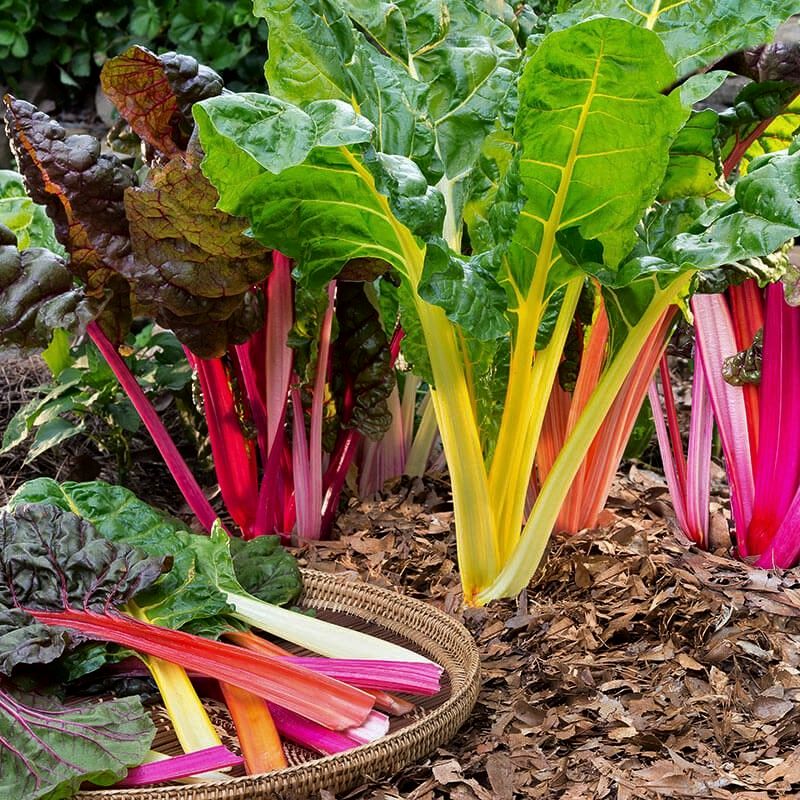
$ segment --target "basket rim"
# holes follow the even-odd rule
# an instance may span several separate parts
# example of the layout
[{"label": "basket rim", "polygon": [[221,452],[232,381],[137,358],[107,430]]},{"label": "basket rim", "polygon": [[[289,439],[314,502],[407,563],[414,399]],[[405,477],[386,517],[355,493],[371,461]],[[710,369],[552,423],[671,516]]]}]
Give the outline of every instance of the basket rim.
[{"label": "basket rim", "polygon": [[[316,605],[324,610],[346,612],[404,636],[410,643],[441,664],[450,679],[451,693],[444,702],[410,724],[376,741],[338,754],[324,756],[274,772],[232,778],[228,781],[130,789],[95,789],[79,792],[77,800],[239,800],[283,796],[306,796],[321,788],[343,790],[354,785],[365,776],[392,773],[414,760],[431,752],[452,736],[468,717],[476,701],[480,685],[480,658],[476,642],[462,624],[439,609],[421,600],[409,597],[396,590],[373,586],[347,573],[330,573],[302,568],[304,586],[299,605]],[[407,625],[409,617],[424,624],[424,631]]]}]

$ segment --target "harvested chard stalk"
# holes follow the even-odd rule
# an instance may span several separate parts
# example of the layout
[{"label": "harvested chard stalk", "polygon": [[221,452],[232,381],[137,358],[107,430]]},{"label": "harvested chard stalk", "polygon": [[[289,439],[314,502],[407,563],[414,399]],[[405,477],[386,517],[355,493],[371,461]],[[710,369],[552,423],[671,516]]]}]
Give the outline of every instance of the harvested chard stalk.
[{"label": "harvested chard stalk", "polygon": [[[127,776],[114,787],[119,789],[139,787],[169,781],[175,781],[204,774],[203,780],[207,780],[206,776],[210,771],[233,767],[242,763],[243,759],[220,744],[219,746],[173,757],[165,757],[160,754],[151,754],[152,760],[137,767],[128,770]],[[226,779],[231,776],[217,772],[218,779]]]}]

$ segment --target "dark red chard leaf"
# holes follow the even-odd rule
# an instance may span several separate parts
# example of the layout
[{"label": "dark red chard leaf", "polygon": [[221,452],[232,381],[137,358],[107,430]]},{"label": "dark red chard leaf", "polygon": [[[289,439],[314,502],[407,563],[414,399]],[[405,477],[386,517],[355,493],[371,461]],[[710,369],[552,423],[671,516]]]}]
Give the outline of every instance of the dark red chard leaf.
[{"label": "dark red chard leaf", "polygon": [[202,100],[220,95],[224,89],[222,78],[210,68],[197,62],[193,57],[172,52],[168,52],[159,57],[176,97],[179,111],[182,115],[187,141],[194,127],[194,123],[191,109],[193,104]]},{"label": "dark red chard leaf", "polygon": [[389,344],[377,311],[366,296],[363,283],[340,282],[337,287],[336,313],[339,332],[333,347],[333,387],[341,420],[345,427],[353,428],[376,441],[387,431],[392,419],[387,400],[395,384],[395,379]]},{"label": "dark red chard leaf", "polygon": [[64,261],[57,255],[43,248],[32,248],[22,251],[17,250],[15,234],[0,224],[0,344],[24,347],[47,347],[54,328],[73,330],[83,327],[92,316],[87,300],[80,289],[74,286],[73,277]]},{"label": "dark red chard leaf", "polygon": [[99,140],[87,135],[67,135],[63,127],[31,104],[6,95],[6,129],[28,190],[34,202],[44,205],[54,223],[57,237],[70,254],[70,267],[87,285],[87,295],[101,295],[105,289],[112,274],[118,272],[130,255],[130,240],[124,206],[124,190],[136,184],[135,173],[112,155],[101,154]]},{"label": "dark red chard leaf", "polygon": [[41,504],[20,505],[12,511],[0,510],[0,675],[9,675],[17,664],[47,663],[59,657],[67,647],[82,640],[82,636],[58,627],[42,625],[28,612],[39,610],[85,609],[103,613],[120,605],[159,578],[164,569],[165,559],[147,556],[143,551],[122,543],[112,542],[100,535],[90,523],[71,513],[55,507]]},{"label": "dark red chard leaf", "polygon": [[245,221],[216,210],[218,195],[199,170],[199,155],[189,152],[186,157],[173,159],[163,167],[153,167],[143,187],[129,189],[125,199],[135,257],[124,273],[134,288],[138,303],[162,325],[171,329],[198,357],[209,358],[221,356],[229,345],[243,343],[264,322],[261,294],[250,289],[265,279],[270,269],[269,253],[254,240],[244,235]]},{"label": "dark red chard leaf", "polygon": [[731,54],[714,65],[714,69],[726,69],[758,82],[771,81],[784,81],[800,85],[800,42],[775,42]]},{"label": "dark red chard leaf", "polygon": [[112,542],[99,534],[92,524],[72,513],[51,505],[39,504],[21,504],[12,511],[0,510],[0,610],[55,610],[70,607],[103,613],[114,607],[122,605],[161,576],[165,567],[165,558],[148,556],[141,550],[119,542]]},{"label": "dark red chard leaf", "polygon": [[135,173],[112,155],[101,154],[99,140],[87,135],[67,135],[63,127],[31,104],[5,95],[6,130],[28,190],[34,202],[44,205],[54,224],[57,238],[69,253],[69,270],[84,283],[84,293],[102,307],[100,322],[110,337],[119,342],[131,318],[129,287],[119,273],[130,256],[130,241],[123,197],[125,190],[136,184]]},{"label": "dark red chard leaf", "polygon": [[179,154],[186,148],[193,126],[190,107],[197,101],[219,95],[223,88],[222,80],[213,70],[201,65],[193,58],[172,53],[159,56],[136,44],[120,55],[107,61],[101,72],[101,83],[103,90],[135,133],[161,155],[170,158]]}]

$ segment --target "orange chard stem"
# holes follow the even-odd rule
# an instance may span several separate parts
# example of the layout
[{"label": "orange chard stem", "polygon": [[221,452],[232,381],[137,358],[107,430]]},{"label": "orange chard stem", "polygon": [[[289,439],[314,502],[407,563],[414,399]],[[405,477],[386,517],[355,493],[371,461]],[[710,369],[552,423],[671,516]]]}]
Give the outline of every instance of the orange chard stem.
[{"label": "orange chard stem", "polygon": [[288,764],[280,739],[267,703],[264,699],[256,696],[247,691],[226,682],[219,682],[221,691],[235,726],[248,774],[259,774],[285,768]]}]

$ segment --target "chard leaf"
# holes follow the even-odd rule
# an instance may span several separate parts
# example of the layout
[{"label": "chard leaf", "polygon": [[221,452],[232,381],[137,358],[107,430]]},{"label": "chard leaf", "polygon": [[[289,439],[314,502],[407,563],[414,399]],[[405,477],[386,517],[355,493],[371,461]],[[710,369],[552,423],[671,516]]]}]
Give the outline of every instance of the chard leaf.
[{"label": "chard leaf", "polygon": [[664,180],[659,190],[658,199],[664,201],[686,197],[714,197],[720,199],[725,196],[720,187],[721,165],[718,138],[718,116],[712,109],[707,109],[693,114],[679,132],[672,144],[669,155],[669,161]]},{"label": "chard leaf", "polygon": [[[226,616],[231,609],[225,598],[219,578],[222,573],[228,575],[227,584],[238,583],[230,553],[229,536],[218,526],[214,537],[195,534],[179,521],[164,515],[139,499],[127,489],[99,481],[83,483],[66,482],[62,484],[48,478],[39,478],[25,483],[10,500],[10,508],[26,502],[45,503],[70,510],[89,522],[104,536],[116,545],[136,547],[154,558],[172,557],[172,567],[159,580],[137,594],[136,604],[150,622],[215,638],[233,624]],[[295,575],[294,591],[299,594],[301,583],[294,559],[275,544],[258,545],[247,543],[237,551],[242,566],[247,566],[246,579],[251,585],[258,584],[259,595],[283,596],[289,593],[292,582],[290,576]],[[277,582],[274,588],[265,582],[270,575]]]},{"label": "chard leaf", "polygon": [[56,254],[42,248],[32,248],[20,251],[16,245],[16,238],[10,230],[0,225],[0,340],[4,344],[27,348],[48,346],[54,329],[79,330],[91,319],[92,313],[90,304],[82,291],[73,285],[73,277],[64,261]]},{"label": "chard leaf", "polygon": [[748,173],[737,181],[735,189],[735,202],[715,207],[698,220],[693,231],[679,234],[659,251],[660,255],[677,264],[687,264],[699,269],[710,269],[756,257],[768,256],[797,234],[800,227],[800,207],[796,199],[800,196],[800,152],[792,154],[778,153],[760,157],[753,162]]},{"label": "chard leaf", "polygon": [[[266,76],[271,90],[276,96],[301,106],[311,100],[325,98],[351,102],[377,126],[376,146],[381,152],[413,158],[426,173],[432,162],[434,142],[449,179],[466,173],[475,164],[484,137],[492,128],[513,85],[520,54],[511,29],[467,0],[420,2],[405,0],[393,4],[356,2],[335,3],[323,0],[306,3],[256,1],[254,11],[269,22],[270,38]],[[368,34],[370,42],[353,24]]]},{"label": "chard leaf", "polygon": [[30,247],[40,247],[45,248],[63,257],[65,253],[55,236],[54,228],[43,207],[33,202],[26,192],[23,179],[19,173],[9,170],[0,170],[0,225],[6,225],[16,236],[20,249],[24,250]]},{"label": "chard leaf", "polygon": [[417,291],[423,300],[443,308],[448,318],[461,326],[473,337],[481,341],[496,340],[508,332],[509,325],[505,315],[506,307],[506,293],[493,277],[492,253],[482,253],[470,258],[460,257],[453,253],[443,240],[430,240],[427,245],[425,265]]},{"label": "chard leaf", "polygon": [[269,45],[270,56],[265,69],[270,88],[276,97],[304,108],[310,102],[325,99],[352,104],[376,126],[376,146],[381,152],[412,157],[424,168],[429,167],[434,157],[434,135],[430,124],[424,117],[425,86],[411,77],[406,66],[386,56],[367,42],[338,7],[326,0],[313,0],[306,3],[255,2],[254,12],[268,21],[270,34]]},{"label": "chard leaf", "polygon": [[712,63],[728,53],[757,45],[771,40],[776,27],[798,10],[793,0],[581,0],[565,12],[549,18],[550,29],[562,29],[595,15],[612,17],[650,28],[659,35],[679,75],[683,75]]},{"label": "chard leaf", "polygon": [[[249,218],[254,236],[267,247],[276,249],[297,261],[296,275],[313,287],[322,287],[350,261],[374,260],[405,273],[404,247],[412,234],[393,214],[361,155],[346,148],[315,144],[319,136],[304,111],[272,98],[250,94],[215,98],[196,105],[194,111],[204,152],[203,172],[220,193],[219,208],[231,214]],[[429,196],[429,188],[414,163],[397,156],[391,163],[383,159],[379,164],[383,186],[412,187],[419,195],[397,199],[397,206],[413,215],[415,206],[424,208],[420,224],[427,225],[431,216],[422,201]],[[284,117],[294,133],[285,133]],[[399,174],[388,176],[388,168],[395,168]]]},{"label": "chard leaf", "polygon": [[213,70],[198,64],[194,58],[170,53],[160,57],[140,46],[134,45],[121,54],[107,61],[101,72],[101,85],[103,90],[135,133],[157,151],[170,158],[177,155],[186,148],[192,128],[191,104],[205,98],[219,95],[223,89],[222,80]]},{"label": "chard leaf", "polygon": [[478,157],[485,137],[493,128],[514,82],[520,58],[514,35],[508,27],[468,0],[427,0],[401,0],[391,5],[348,1],[343,4],[350,16],[397,62],[406,65],[414,78],[427,86],[427,114],[434,129],[438,150],[448,178],[456,178],[471,169]]},{"label": "chard leaf", "polygon": [[135,173],[112,155],[101,154],[100,141],[88,135],[67,135],[62,126],[30,104],[7,95],[5,117],[7,134],[31,198],[45,207],[54,224],[56,236],[69,254],[69,270],[85,284],[85,295],[105,304],[100,324],[118,342],[127,330],[131,319],[129,284],[118,274],[130,257],[130,241],[123,201],[124,190],[135,184]]},{"label": "chard leaf", "polygon": [[681,100],[684,105],[691,106],[707,98],[723,85],[725,81],[732,73],[727,70],[716,69],[706,72],[692,75],[682,83],[679,89]]},{"label": "chard leaf", "polygon": [[5,610],[22,609],[61,609],[74,606],[83,609],[104,612],[110,607],[122,605],[159,578],[164,570],[164,558],[147,556],[140,550],[122,543],[112,543],[99,533],[91,523],[68,511],[50,505],[15,502],[11,510],[0,511],[0,569],[3,579],[0,583],[0,608]]},{"label": "chard leaf", "polygon": [[[362,284],[339,281],[337,286],[336,313],[338,332],[332,351],[332,389],[335,396],[341,422],[344,427],[354,428],[377,442],[390,427],[392,417],[387,401],[396,383],[388,342],[378,312],[368,299]],[[350,397],[348,409],[345,397]],[[343,414],[349,410],[349,418]]]},{"label": "chard leaf", "polygon": [[98,702],[93,700],[63,704],[53,697],[19,692],[0,681],[0,797],[32,800],[58,800],[74,796],[85,781],[101,786],[110,786],[125,777],[128,767],[138,766],[145,758],[156,733],[152,721],[137,696]]},{"label": "chard leaf", "polygon": [[125,197],[134,257],[125,268],[125,274],[134,287],[141,308],[163,326],[172,329],[178,338],[201,358],[220,357],[230,345],[244,342],[263,321],[261,298],[250,289],[267,277],[270,263],[265,248],[242,234],[245,222],[216,210],[218,194],[201,173],[197,157],[190,153],[183,157],[172,158],[165,166],[151,169],[143,186],[129,189]]},{"label": "chard leaf", "polygon": [[536,269],[546,269],[557,262],[556,233],[576,226],[584,239],[598,239],[604,247],[608,264],[617,263],[634,242],[634,227],[656,195],[667,166],[669,146],[687,115],[676,96],[663,96],[660,89],[670,84],[675,74],[656,35],[616,19],[595,19],[547,36],[529,61],[520,80],[520,108],[516,128],[521,145],[520,180],[527,198],[508,260],[510,281],[523,296],[528,292]]},{"label": "chard leaf", "polygon": [[7,609],[0,613],[0,675],[10,675],[15,668],[20,665],[48,664],[56,660],[69,648],[81,640],[80,636],[76,637],[72,632],[40,623],[23,611],[15,609]]},{"label": "chard leaf", "polygon": [[279,536],[260,536],[248,541],[236,538],[229,538],[230,551],[235,575],[242,588],[248,593],[264,601],[277,605],[287,605],[297,600],[302,590],[302,580],[296,560],[281,546]]},{"label": "chard leaf", "polygon": [[166,517],[138,499],[129,490],[101,482],[60,484],[50,478],[40,478],[26,483],[15,493],[10,502],[12,509],[21,503],[45,503],[75,513],[92,525],[110,542],[138,548],[154,558],[172,558],[172,568],[157,581],[137,595],[136,602],[150,622],[167,627],[205,633],[213,631],[218,635],[228,626],[223,617],[230,609],[225,599],[212,584],[199,575],[195,554],[190,545],[193,535],[181,524]]}]

